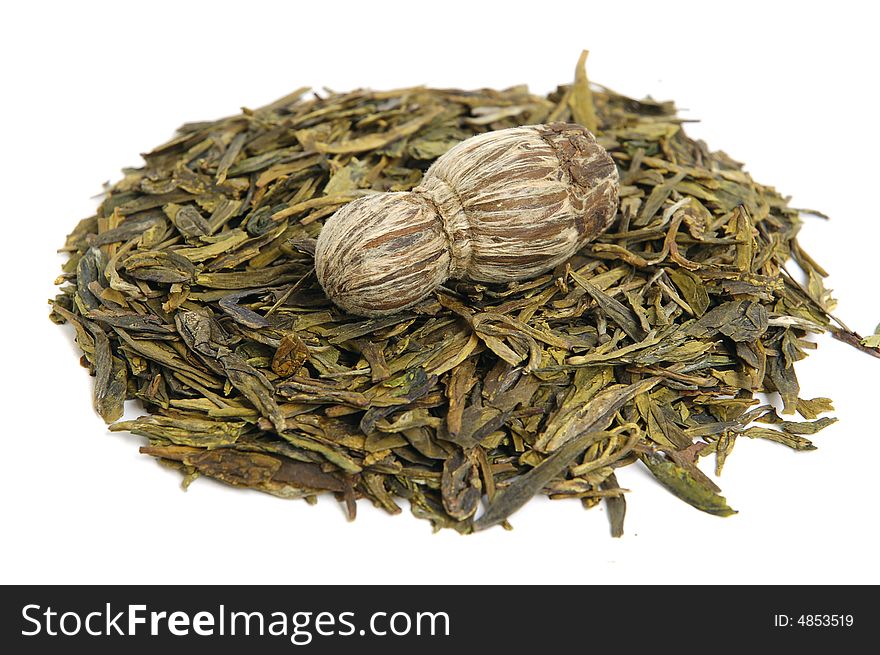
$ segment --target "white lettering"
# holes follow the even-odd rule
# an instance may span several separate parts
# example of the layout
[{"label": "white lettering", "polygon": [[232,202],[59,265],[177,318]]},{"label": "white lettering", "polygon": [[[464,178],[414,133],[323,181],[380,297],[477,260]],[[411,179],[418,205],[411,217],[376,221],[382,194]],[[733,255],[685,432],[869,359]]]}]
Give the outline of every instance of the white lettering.
[{"label": "white lettering", "polygon": [[189,617],[185,612],[179,611],[171,613],[168,618],[168,626],[171,633],[176,636],[186,636],[189,632]]},{"label": "white lettering", "polygon": [[379,632],[375,627],[375,621],[378,616],[387,616],[387,613],[383,612],[377,612],[372,615],[370,622],[370,627],[372,634],[379,636],[383,636],[387,634],[387,631]]},{"label": "white lettering", "polygon": [[245,635],[250,635],[250,623],[252,618],[256,617],[259,624],[259,630],[255,634],[263,634],[264,630],[264,619],[262,613],[258,612],[247,613],[245,612],[232,612],[230,616],[230,635],[236,635],[236,619],[239,617],[243,617],[245,621]]},{"label": "white lettering", "polygon": [[287,635],[288,622],[287,615],[281,612],[273,612],[271,616],[275,619],[269,624],[268,631],[271,636],[278,636]]},{"label": "white lettering", "polygon": [[50,609],[52,608],[50,607],[45,610],[44,615],[46,619],[46,634],[53,636],[57,636],[58,633],[53,631],[51,625],[52,617],[58,614]]},{"label": "white lettering", "polygon": [[[78,614],[71,612],[66,612],[60,616],[59,626],[62,633],[67,636],[72,636],[78,634],[81,628],[81,620]],[[75,629],[71,631],[65,628],[65,620],[72,617],[75,621]]]},{"label": "white lettering", "polygon": [[137,629],[137,624],[146,624],[146,618],[138,615],[138,611],[145,611],[147,606],[140,604],[138,605],[129,605],[128,635],[132,636],[136,635]]},{"label": "white lettering", "polygon": [[[292,615],[292,620],[294,628],[291,634],[290,641],[296,645],[307,645],[312,641],[312,637],[311,633],[303,629],[309,625],[310,619],[312,612],[298,612]],[[301,638],[303,640],[297,640]]]},{"label": "white lettering", "polygon": [[[333,614],[329,612],[320,612],[316,617],[315,622],[316,632],[322,636],[330,636],[334,634],[334,630],[332,628],[335,626],[335,618]],[[325,625],[331,628],[329,631],[322,630]]]},{"label": "white lettering", "polygon": [[338,631],[337,635],[344,636],[349,636],[354,634],[356,629],[354,624],[344,617],[354,617],[354,612],[343,612],[339,614],[338,620],[340,624],[347,626],[351,629],[345,632],[341,631]]},{"label": "white lettering", "polygon": [[123,612],[118,613],[111,619],[111,607],[110,603],[106,603],[106,633],[109,637],[111,633],[111,627],[120,636],[125,634],[117,623],[123,617]]},{"label": "white lettering", "polygon": [[430,635],[436,635],[436,622],[438,618],[442,617],[444,621],[444,635],[449,637],[450,621],[448,614],[444,612],[438,612],[434,613],[430,612],[418,612],[416,615],[416,634],[421,635],[422,618],[426,618],[430,619]]},{"label": "white lettering", "polygon": [[167,616],[167,612],[161,611],[163,612],[151,612],[151,635],[155,636],[159,634],[159,621],[163,619]]},{"label": "white lettering", "polygon": [[42,626],[38,620],[28,615],[29,609],[40,609],[39,605],[30,604],[23,607],[22,612],[22,617],[36,626],[35,630],[29,632],[24,630],[21,631],[22,636],[34,636],[40,633]]},{"label": "white lettering", "polygon": [[[410,631],[411,625],[411,620],[408,614],[404,612],[397,612],[392,615],[389,623],[393,634],[399,636],[406,635]],[[397,618],[402,617],[406,620],[406,628],[401,631],[398,631],[395,626]]]},{"label": "white lettering", "polygon": [[102,633],[100,631],[96,631],[91,628],[91,621],[93,617],[101,617],[101,612],[91,612],[86,616],[85,623],[85,628],[87,633],[92,636],[101,636]]},{"label": "white lettering", "polygon": [[200,611],[194,616],[192,624],[194,631],[201,636],[212,636],[214,631],[213,629],[215,620],[213,615],[205,611]]}]

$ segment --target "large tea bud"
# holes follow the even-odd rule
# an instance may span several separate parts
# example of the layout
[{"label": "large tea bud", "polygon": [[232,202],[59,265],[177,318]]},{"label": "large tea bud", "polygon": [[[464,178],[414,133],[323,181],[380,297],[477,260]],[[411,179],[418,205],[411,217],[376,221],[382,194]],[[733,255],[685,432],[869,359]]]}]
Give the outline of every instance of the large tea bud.
[{"label": "large tea bud", "polygon": [[358,199],[338,210],[324,225],[317,242],[315,258],[317,276],[329,299],[349,312],[369,316],[389,314],[414,306],[450,277],[491,283],[529,279],[562,263],[611,224],[617,209],[618,174],[613,160],[588,131],[579,125],[555,123],[506,129],[475,136],[453,147],[430,166],[419,186],[409,192],[375,194]]}]

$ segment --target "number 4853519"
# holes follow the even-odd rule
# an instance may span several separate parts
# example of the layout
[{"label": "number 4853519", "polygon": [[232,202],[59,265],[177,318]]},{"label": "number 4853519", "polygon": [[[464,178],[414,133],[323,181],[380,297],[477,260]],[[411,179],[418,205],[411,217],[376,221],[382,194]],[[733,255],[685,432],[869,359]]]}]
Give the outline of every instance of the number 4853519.
[{"label": "number 4853519", "polygon": [[835,614],[802,614],[795,621],[800,627],[851,627],[855,621],[853,615]]}]

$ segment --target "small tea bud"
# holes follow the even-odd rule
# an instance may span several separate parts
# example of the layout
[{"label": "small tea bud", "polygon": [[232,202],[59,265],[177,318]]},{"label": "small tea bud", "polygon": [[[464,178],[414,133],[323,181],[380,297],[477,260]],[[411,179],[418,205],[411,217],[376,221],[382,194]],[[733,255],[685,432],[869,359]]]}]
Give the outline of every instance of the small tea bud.
[{"label": "small tea bud", "polygon": [[467,139],[444,154],[426,172],[421,184],[410,192],[386,193],[363,197],[341,208],[326,222],[318,238],[315,257],[317,276],[329,299],[349,312],[369,316],[387,315],[413,306],[450,278],[499,283],[532,278],[562,263],[610,226],[617,209],[618,174],[614,162],[588,131],[579,125],[557,123],[498,130]]}]

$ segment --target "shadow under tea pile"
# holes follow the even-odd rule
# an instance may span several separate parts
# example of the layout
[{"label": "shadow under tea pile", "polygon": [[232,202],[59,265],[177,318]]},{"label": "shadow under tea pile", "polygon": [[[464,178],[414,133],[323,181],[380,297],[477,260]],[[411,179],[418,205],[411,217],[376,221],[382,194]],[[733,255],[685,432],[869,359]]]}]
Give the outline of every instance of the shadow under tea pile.
[{"label": "shadow under tea pile", "polygon": [[[672,493],[700,510],[721,516],[732,513],[716,484],[695,465],[701,457],[714,456],[718,474],[739,437],[768,439],[802,451],[814,448],[808,437],[830,423],[828,398],[801,399],[794,366],[815,345],[804,338],[827,329],[846,342],[876,354],[828,314],[834,303],[821,282],[825,272],[797,243],[798,215],[774,189],[755,183],[739,164],[686,136],[672,104],[636,100],[589,87],[581,60],[575,82],[541,98],[523,88],[469,91],[419,88],[318,96],[300,90],[270,105],[222,120],[185,124],[176,138],[143,156],[146,162],[109,189],[95,216],[82,220],[67,239],[62,291],[53,302],[52,320],[71,323],[94,381],[94,406],[114,431],[129,431],[150,439],[140,450],[182,470],[187,484],[200,475],[292,499],[334,493],[353,518],[357,500],[364,497],[393,514],[405,498],[417,516],[464,533],[502,523],[535,494],[577,499],[587,508],[605,501],[613,535],[621,535],[626,504],[614,470],[630,464],[644,466]],[[451,281],[407,312],[370,320],[345,314],[326,299],[315,277],[312,254],[322,222],[345,203],[369,193],[412,190],[432,161],[465,138],[491,130],[558,121],[580,123],[595,133],[620,170],[620,207],[612,228],[565,263],[537,279],[502,286]],[[778,392],[792,421],[755,399],[756,392]],[[118,422],[126,399],[139,399],[148,413],[136,420]],[[807,274],[802,285],[785,268],[791,259]]]}]

